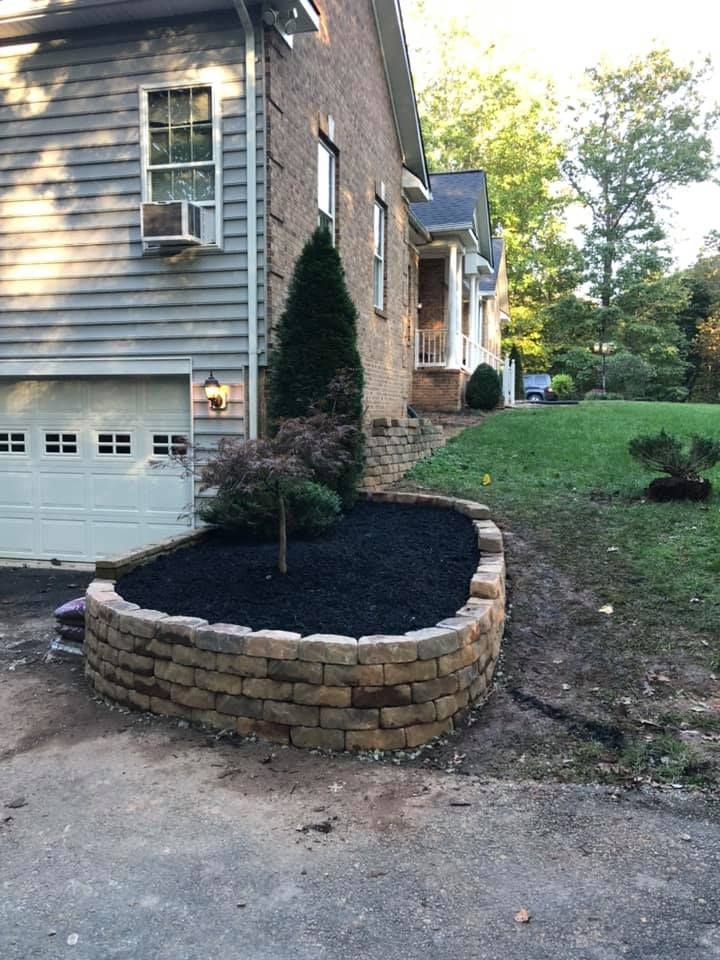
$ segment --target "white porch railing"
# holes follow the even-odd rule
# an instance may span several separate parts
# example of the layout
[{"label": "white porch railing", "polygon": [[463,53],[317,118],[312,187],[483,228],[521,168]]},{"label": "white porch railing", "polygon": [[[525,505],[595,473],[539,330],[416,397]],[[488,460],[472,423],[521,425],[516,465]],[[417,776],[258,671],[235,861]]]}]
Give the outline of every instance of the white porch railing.
[{"label": "white porch railing", "polygon": [[511,361],[509,355],[506,354],[501,367],[504,403],[506,407],[511,407],[515,405],[515,390],[516,364],[514,360]]},{"label": "white porch railing", "polygon": [[[515,405],[515,362],[510,360],[508,355],[502,358],[476,343],[466,336],[461,335],[460,354],[462,369],[472,373],[479,364],[486,363],[495,369],[501,377],[505,407],[510,407]],[[446,331],[436,331],[416,330],[415,369],[431,368],[442,369],[447,367],[448,360],[447,337]]]},{"label": "white porch railing", "polygon": [[[448,340],[446,331],[416,330],[416,344],[415,365],[417,369],[424,368],[446,368],[448,363]],[[504,362],[502,358],[476,343],[467,336],[463,334],[460,339],[460,363],[463,370],[472,373],[480,363],[487,363],[500,373],[503,369]]]},{"label": "white porch railing", "polygon": [[462,368],[471,373],[477,365],[476,357],[478,350],[478,345],[472,341],[469,337],[462,335],[461,344],[462,342],[461,362]]},{"label": "white porch railing", "polygon": [[445,331],[416,330],[416,368],[444,368],[447,363],[447,335]]},{"label": "white porch railing", "polygon": [[489,365],[499,372],[503,369],[503,359],[464,335],[462,337],[462,351],[461,362],[462,368],[468,372],[472,373],[480,363],[484,363]]}]

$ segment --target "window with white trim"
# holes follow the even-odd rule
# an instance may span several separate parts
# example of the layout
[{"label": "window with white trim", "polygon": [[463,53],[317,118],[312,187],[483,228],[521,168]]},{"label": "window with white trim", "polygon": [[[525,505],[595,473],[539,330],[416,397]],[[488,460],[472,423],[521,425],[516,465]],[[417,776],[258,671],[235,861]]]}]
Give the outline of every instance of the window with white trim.
[{"label": "window with white trim", "polygon": [[209,213],[203,224],[212,234],[206,242],[214,242],[217,229],[215,213],[220,172],[219,125],[218,107],[210,84],[142,90],[145,128],[143,135],[145,182],[145,199],[150,202],[158,202],[187,200],[208,209]]},{"label": "window with white trim", "polygon": [[97,434],[97,453],[101,456],[128,456],[132,454],[131,439],[131,435],[127,433],[102,432]]},{"label": "window with white trim", "polygon": [[326,228],[330,234],[334,246],[336,233],[336,153],[321,139],[318,144],[318,225]]},{"label": "window with white trim", "polygon": [[45,443],[45,453],[52,455],[78,455],[78,433],[46,431],[44,435]]},{"label": "window with white trim", "polygon": [[10,454],[21,455],[27,453],[27,448],[26,435],[24,431],[0,431],[0,454]]},{"label": "window with white trim", "polygon": [[215,161],[214,157],[212,88],[208,85],[147,91],[148,140],[149,154],[148,160],[150,199],[154,201],[172,200],[215,201]]},{"label": "window with white trim", "polygon": [[182,456],[186,456],[188,449],[188,442],[186,436],[164,433],[162,434],[153,434],[153,440],[152,444],[153,456],[159,457]]},{"label": "window with white trim", "polygon": [[373,289],[374,305],[377,310],[384,310],[385,282],[385,244],[386,222],[386,207],[377,199],[374,204],[374,254],[373,277]]}]

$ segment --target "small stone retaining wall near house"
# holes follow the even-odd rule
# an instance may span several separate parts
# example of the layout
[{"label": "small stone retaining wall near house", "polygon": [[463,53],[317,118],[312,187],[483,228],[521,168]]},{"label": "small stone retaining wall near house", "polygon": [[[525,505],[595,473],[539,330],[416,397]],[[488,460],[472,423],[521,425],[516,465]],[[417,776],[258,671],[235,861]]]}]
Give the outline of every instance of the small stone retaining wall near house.
[{"label": "small stone retaining wall near house", "polygon": [[94,580],[88,588],[86,610],[86,677],[100,695],[133,708],[259,738],[301,747],[334,750],[393,750],[417,747],[451,730],[488,691],[499,654],[505,619],[505,570],[502,533],[488,518],[488,509],[480,504],[436,496],[394,492],[368,493],[369,500],[431,505],[459,510],[475,524],[481,558],[470,584],[468,601],[454,616],[431,626],[400,635],[362,637],[311,635],[225,624],[138,608],[118,595],[111,580]]},{"label": "small stone retaining wall near house", "polygon": [[370,429],[366,435],[366,467],[364,477],[364,486],[370,490],[397,482],[418,461],[445,444],[442,426],[434,426],[429,420],[420,418],[416,419],[405,418],[399,419],[379,418],[372,421]]}]

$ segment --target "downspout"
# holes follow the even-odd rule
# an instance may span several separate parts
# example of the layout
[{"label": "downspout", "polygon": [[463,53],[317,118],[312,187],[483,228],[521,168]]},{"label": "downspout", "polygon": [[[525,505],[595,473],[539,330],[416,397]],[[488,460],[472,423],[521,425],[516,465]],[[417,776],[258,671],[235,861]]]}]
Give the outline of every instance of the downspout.
[{"label": "downspout", "polygon": [[257,285],[258,263],[257,226],[258,207],[257,198],[257,115],[256,92],[257,87],[256,66],[255,30],[244,0],[234,0],[234,5],[245,35],[245,84],[246,118],[247,232],[248,280],[248,377],[247,402],[248,416],[247,439],[256,439],[258,435],[258,300]]}]

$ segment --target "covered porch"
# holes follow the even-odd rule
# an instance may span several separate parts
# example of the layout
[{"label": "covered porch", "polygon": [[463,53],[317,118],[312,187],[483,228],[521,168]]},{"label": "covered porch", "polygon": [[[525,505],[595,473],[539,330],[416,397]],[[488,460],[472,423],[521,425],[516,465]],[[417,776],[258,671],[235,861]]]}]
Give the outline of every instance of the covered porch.
[{"label": "covered porch", "polygon": [[419,255],[418,311],[414,346],[413,405],[422,410],[452,412],[462,409],[468,379],[479,364],[486,363],[502,374],[505,364],[501,354],[501,319],[508,314],[506,282],[503,297],[498,297],[498,278],[505,267],[503,242],[492,238],[486,180],[482,170],[431,175],[432,201],[412,206],[413,244]]},{"label": "covered porch", "polygon": [[422,250],[420,261],[418,323],[415,333],[414,356],[413,403],[420,409],[452,412],[462,408],[467,380],[479,364],[486,363],[502,375],[505,364],[500,352],[500,331],[488,302],[489,297],[482,292],[481,276],[492,273],[492,265],[477,251],[466,251],[460,244],[452,243],[448,245],[438,243]]}]

